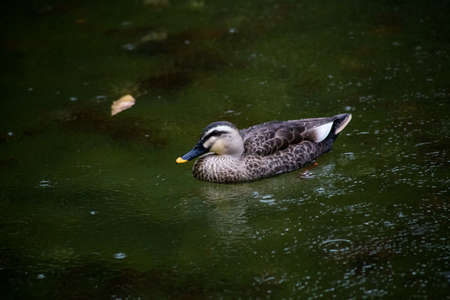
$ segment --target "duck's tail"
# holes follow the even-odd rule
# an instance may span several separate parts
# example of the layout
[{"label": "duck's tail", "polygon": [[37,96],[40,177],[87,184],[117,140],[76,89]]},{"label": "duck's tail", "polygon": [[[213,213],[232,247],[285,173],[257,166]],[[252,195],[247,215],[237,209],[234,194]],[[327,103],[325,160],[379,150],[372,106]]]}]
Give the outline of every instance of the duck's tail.
[{"label": "duck's tail", "polygon": [[351,119],[352,115],[350,114],[340,114],[330,118],[332,122],[331,129],[328,134],[327,137],[318,145],[322,148],[321,153],[324,153],[330,151],[334,142],[342,130],[347,126]]},{"label": "duck's tail", "polygon": [[345,128],[350,121],[352,116],[351,114],[340,114],[332,117],[326,118],[309,119],[316,123],[319,121],[321,125],[310,128],[307,135],[313,142],[319,143],[323,141],[328,140],[334,141],[342,130]]},{"label": "duck's tail", "polygon": [[334,119],[332,130],[332,133],[336,136],[347,126],[350,121],[352,117],[352,115],[348,113],[343,113],[345,114],[340,114],[333,117]]}]

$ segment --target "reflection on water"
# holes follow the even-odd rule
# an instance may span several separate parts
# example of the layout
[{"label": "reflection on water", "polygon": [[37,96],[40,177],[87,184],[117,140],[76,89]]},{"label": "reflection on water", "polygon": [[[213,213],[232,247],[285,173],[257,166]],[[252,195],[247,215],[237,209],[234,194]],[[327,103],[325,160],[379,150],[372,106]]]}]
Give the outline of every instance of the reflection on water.
[{"label": "reflection on water", "polygon": [[[81,299],[239,298],[361,298],[386,297],[443,299],[448,296],[450,267],[448,261],[449,135],[450,63],[448,4],[444,1],[426,3],[345,1],[341,3],[293,1],[183,1],[145,0],[129,3],[75,2],[54,1],[16,5],[10,1],[3,17],[6,30],[2,81],[5,87],[0,132],[0,290],[3,298]],[[306,169],[256,182],[236,185],[222,185],[199,182],[192,177],[191,165],[176,166],[173,160],[191,144],[205,124],[225,118],[242,128],[269,120],[283,120],[332,115],[349,111],[354,118],[331,150]],[[111,119],[109,112],[111,101],[130,93],[136,98],[136,105]]]},{"label": "reflection on water", "polygon": [[246,199],[251,192],[251,187],[247,185],[227,185],[205,184],[201,186],[200,191],[202,197],[206,202],[209,208],[209,212],[207,216],[209,226],[214,229],[214,234],[218,236],[216,237],[224,242],[220,247],[233,247],[233,243],[239,243],[246,239],[246,235],[250,229],[247,224],[248,218],[247,208],[248,206],[248,201],[243,201],[241,200]]}]

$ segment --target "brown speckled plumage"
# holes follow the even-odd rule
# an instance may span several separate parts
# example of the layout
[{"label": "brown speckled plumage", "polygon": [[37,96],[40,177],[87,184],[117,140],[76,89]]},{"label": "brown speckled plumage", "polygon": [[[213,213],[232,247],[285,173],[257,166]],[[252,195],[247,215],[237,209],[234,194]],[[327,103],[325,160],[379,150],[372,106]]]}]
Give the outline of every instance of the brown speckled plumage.
[{"label": "brown speckled plumage", "polygon": [[[312,162],[320,155],[330,150],[334,141],[341,130],[347,125],[351,118],[351,114],[342,114],[327,118],[321,118],[285,121],[274,121],[256,125],[239,131],[239,135],[232,138],[233,142],[241,136],[243,147],[242,153],[230,155],[225,154],[219,155],[211,152],[203,155],[196,161],[193,167],[193,174],[197,179],[220,183],[231,183],[251,181],[299,169]],[[221,136],[222,132],[218,133],[213,129],[235,129],[235,126],[227,122],[217,122],[209,125],[204,131],[199,143],[203,145],[208,145],[207,141],[212,135]],[[218,137],[212,143],[218,140]]]}]

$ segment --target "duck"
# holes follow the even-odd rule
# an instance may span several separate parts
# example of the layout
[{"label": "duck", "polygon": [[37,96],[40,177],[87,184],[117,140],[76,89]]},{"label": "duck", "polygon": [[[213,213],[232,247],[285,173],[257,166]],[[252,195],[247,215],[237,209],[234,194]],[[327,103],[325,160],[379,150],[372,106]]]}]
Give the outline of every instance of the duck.
[{"label": "duck", "polygon": [[182,164],[197,158],[192,168],[193,176],[200,180],[217,183],[239,183],[253,181],[297,170],[315,162],[320,155],[330,151],[334,142],[338,136],[351,120],[352,116],[349,112],[329,117],[312,118],[283,121],[271,121],[255,125],[248,128],[239,130],[235,125],[227,121],[217,121],[206,126],[202,132],[199,140],[191,150],[176,159],[176,164]]}]

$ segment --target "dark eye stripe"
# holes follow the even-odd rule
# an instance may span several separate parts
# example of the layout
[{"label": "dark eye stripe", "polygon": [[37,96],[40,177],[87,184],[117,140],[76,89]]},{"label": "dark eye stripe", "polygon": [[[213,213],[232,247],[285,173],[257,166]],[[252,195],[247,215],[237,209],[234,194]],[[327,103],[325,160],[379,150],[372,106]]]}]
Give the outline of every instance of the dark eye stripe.
[{"label": "dark eye stripe", "polygon": [[214,136],[218,136],[225,133],[229,133],[226,131],[222,131],[214,130],[203,138],[204,141],[208,140],[210,137]]}]

